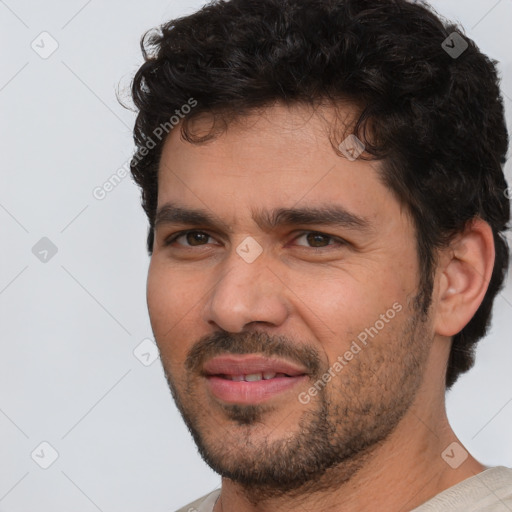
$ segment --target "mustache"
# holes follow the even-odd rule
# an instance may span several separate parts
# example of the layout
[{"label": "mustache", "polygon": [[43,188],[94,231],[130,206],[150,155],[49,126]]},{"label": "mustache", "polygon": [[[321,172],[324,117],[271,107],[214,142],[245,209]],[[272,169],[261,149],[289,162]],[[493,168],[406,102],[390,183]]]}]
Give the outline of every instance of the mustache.
[{"label": "mustache", "polygon": [[321,362],[318,351],[313,347],[306,345],[298,345],[284,336],[271,336],[265,332],[251,331],[252,332],[238,333],[218,332],[202,337],[188,352],[185,362],[185,366],[188,371],[199,373],[204,363],[213,357],[230,353],[239,355],[259,353],[267,357],[273,357],[277,356],[297,363],[306,368],[309,374],[318,375],[321,367]]}]

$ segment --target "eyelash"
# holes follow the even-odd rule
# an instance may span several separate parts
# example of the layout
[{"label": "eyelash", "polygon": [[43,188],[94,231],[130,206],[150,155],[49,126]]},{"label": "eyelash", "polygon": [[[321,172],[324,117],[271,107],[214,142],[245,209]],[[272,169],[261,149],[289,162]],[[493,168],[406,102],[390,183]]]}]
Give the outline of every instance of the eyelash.
[{"label": "eyelash", "polygon": [[[200,233],[206,235],[211,238],[215,238],[205,231],[197,230],[186,230],[175,233],[166,239],[163,244],[164,247],[170,246],[174,242],[179,238],[191,233]],[[346,241],[338,237],[333,236],[322,232],[316,231],[303,231],[296,236],[294,240],[308,234],[313,234],[320,235],[331,240],[333,240],[339,244],[340,246],[347,245]],[[332,243],[328,245],[323,247],[306,247],[306,248],[319,250],[324,249],[328,247],[332,247]],[[195,246],[182,246],[188,249],[191,249]],[[201,245],[194,247],[203,247]]]}]

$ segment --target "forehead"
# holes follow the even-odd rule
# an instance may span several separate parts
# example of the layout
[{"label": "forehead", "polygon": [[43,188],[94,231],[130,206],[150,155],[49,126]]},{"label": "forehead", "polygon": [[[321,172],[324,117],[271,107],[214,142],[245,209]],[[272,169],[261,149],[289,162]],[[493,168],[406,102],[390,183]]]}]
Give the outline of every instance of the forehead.
[{"label": "forehead", "polygon": [[[377,219],[384,209],[394,206],[388,214],[400,216],[401,210],[391,191],[382,184],[379,175],[380,162],[359,160],[351,161],[337,153],[331,144],[330,135],[349,133],[342,123],[354,118],[354,111],[349,107],[339,115],[324,110],[320,112],[313,111],[311,107],[274,105],[262,111],[229,123],[226,130],[205,143],[192,144],[182,139],[178,126],[171,132],[164,145],[159,170],[158,207],[169,202],[221,211],[230,216],[233,223],[239,218],[257,211],[303,206],[320,207],[324,204],[338,204],[364,218]],[[211,128],[211,119],[203,118],[192,123],[193,134],[202,135]]]}]

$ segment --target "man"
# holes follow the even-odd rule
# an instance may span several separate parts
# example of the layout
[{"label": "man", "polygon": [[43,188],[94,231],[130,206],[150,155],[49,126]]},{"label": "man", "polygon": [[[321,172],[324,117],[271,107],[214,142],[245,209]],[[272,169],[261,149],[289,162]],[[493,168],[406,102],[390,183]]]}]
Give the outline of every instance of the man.
[{"label": "man", "polygon": [[474,363],[474,346],[487,330],[494,298],[503,284],[509,253],[503,234],[510,216],[503,169],[508,141],[495,66],[457,27],[443,24],[426,6],[404,0],[231,0],[212,3],[195,14],[168,23],[143,41],[145,62],[134,77],[132,93],[139,112],[134,133],[138,150],[130,165],[149,220],[148,251],[152,254],[146,291],[151,322],[170,390],[204,460],[222,476],[222,488],[181,509],[185,511],[243,512],[262,511],[512,511],[512,470],[502,466],[489,468],[468,454],[447,422],[444,392]]}]

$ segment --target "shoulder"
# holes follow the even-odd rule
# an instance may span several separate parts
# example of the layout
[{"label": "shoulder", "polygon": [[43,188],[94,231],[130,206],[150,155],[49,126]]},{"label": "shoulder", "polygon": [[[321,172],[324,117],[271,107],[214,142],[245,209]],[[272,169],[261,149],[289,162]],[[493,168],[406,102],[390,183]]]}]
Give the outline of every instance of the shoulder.
[{"label": "shoulder", "polygon": [[482,512],[497,512],[506,509],[512,510],[512,468],[502,466],[498,466],[483,472],[476,476],[480,484],[487,492],[487,502],[483,500]]},{"label": "shoulder", "polygon": [[504,510],[512,510],[512,469],[503,466],[489,468],[480,473],[475,475],[444,491],[414,510],[413,512],[436,512],[440,511],[461,512],[500,512]]},{"label": "shoulder", "polygon": [[212,512],[215,503],[220,494],[220,490],[216,490],[211,493],[207,495],[202,497],[195,501],[183,507],[175,512]]}]

